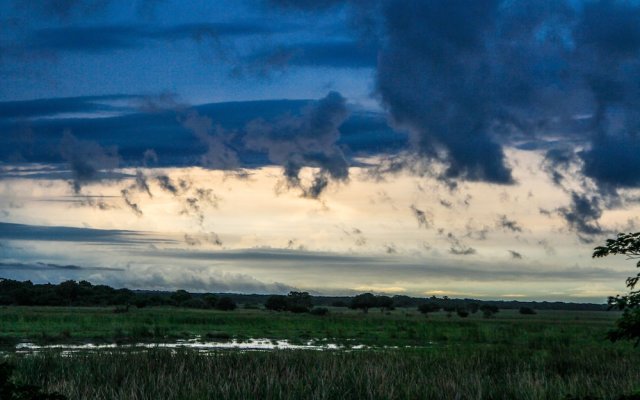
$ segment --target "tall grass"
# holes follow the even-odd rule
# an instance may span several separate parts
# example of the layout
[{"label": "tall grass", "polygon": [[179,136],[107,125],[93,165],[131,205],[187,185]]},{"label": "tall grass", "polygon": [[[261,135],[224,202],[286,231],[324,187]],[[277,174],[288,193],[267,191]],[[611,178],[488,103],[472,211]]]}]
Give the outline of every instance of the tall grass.
[{"label": "tall grass", "polygon": [[221,352],[205,355],[192,351],[153,350],[146,352],[121,352],[81,354],[67,358],[55,353],[16,358],[17,368],[16,377],[19,382],[42,386],[49,391],[57,391],[73,399],[135,400],[150,399],[411,399],[561,399],[567,396],[593,396],[604,399],[615,399],[618,395],[638,390],[640,381],[640,354],[617,348],[565,348],[561,346],[548,346],[544,349],[531,349],[500,345],[470,347],[442,347],[431,350],[413,350],[409,349],[351,352],[288,351],[258,352]]}]

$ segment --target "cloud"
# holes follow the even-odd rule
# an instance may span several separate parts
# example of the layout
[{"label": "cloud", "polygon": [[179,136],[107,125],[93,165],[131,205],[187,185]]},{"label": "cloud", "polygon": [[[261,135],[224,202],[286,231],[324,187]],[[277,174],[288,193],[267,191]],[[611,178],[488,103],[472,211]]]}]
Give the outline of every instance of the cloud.
[{"label": "cloud", "polygon": [[104,267],[88,267],[73,265],[64,265],[52,263],[35,262],[31,263],[19,262],[0,262],[0,270],[18,270],[22,271],[29,270],[68,270],[77,271],[82,270],[105,271],[124,271],[120,268]]},{"label": "cloud", "polygon": [[175,196],[176,195],[177,195],[179,191],[178,187],[168,175],[158,175],[157,177],[156,175],[156,180],[160,187],[162,189],[170,193]]},{"label": "cloud", "polygon": [[[638,175],[640,143],[640,92],[636,90],[637,77],[640,73],[640,4],[632,1],[598,1],[544,0],[532,2],[527,0],[452,1],[386,0],[367,2],[353,0],[316,5],[307,2],[273,1],[268,4],[284,10],[350,16],[354,27],[364,14],[375,27],[365,27],[380,36],[371,35],[379,50],[376,72],[376,94],[387,111],[395,128],[409,133],[411,151],[429,167],[426,172],[446,181],[466,180],[508,184],[515,182],[504,151],[505,146],[518,146],[532,150],[548,149],[546,170],[557,185],[564,181],[568,165],[580,162],[578,171],[607,191],[640,186]],[[356,30],[350,33],[355,37],[363,32]]]},{"label": "cloud", "polygon": [[79,193],[83,185],[99,179],[101,171],[110,170],[117,167],[120,160],[116,147],[104,148],[95,142],[79,140],[69,132],[65,132],[60,143],[60,155],[68,162],[73,174],[72,186],[75,192]]},{"label": "cloud", "polygon": [[69,26],[58,28],[48,28],[35,31],[31,36],[26,39],[26,45],[29,50],[46,51],[57,51],[91,53],[99,53],[117,50],[136,49],[155,42],[171,42],[186,40],[201,42],[206,40],[215,41],[222,37],[261,35],[291,30],[291,27],[281,26],[276,30],[273,26],[260,23],[209,23],[187,24],[163,27],[158,26],[136,25],[77,26]]},{"label": "cloud", "polygon": [[512,250],[508,250],[513,260],[514,259],[521,259],[523,258],[522,254],[516,251]]},{"label": "cloud", "polygon": [[450,244],[451,245],[449,251],[451,254],[458,255],[472,255],[476,253],[476,249],[473,248],[460,241],[454,234],[448,233],[446,237]]},{"label": "cloud", "polygon": [[112,111],[121,111],[126,108],[116,105],[116,101],[129,101],[134,100],[138,96],[128,95],[107,95],[103,96],[90,96],[40,99],[19,101],[8,101],[0,103],[0,118],[18,119],[35,117],[54,116],[59,114],[80,113],[94,113]]},{"label": "cloud", "polygon": [[239,161],[236,150],[229,144],[233,138],[233,134],[226,131],[218,125],[214,128],[212,118],[201,115],[195,110],[191,110],[186,113],[186,116],[180,116],[179,119],[183,126],[193,132],[196,137],[206,146],[207,150],[205,154],[201,156],[202,164],[206,168],[230,170],[239,168]]},{"label": "cloud", "polygon": [[57,226],[26,225],[22,224],[4,223],[0,222],[0,239],[11,240],[50,241],[114,244],[126,245],[143,244],[162,243],[166,244],[175,243],[172,239],[156,237],[148,233],[136,231],[118,230],[111,230]]},{"label": "cloud", "polygon": [[515,220],[511,220],[505,215],[500,215],[497,221],[496,222],[496,226],[506,231],[510,231],[516,233],[521,233],[523,230],[521,226]]},{"label": "cloud", "polygon": [[433,226],[433,215],[417,208],[415,205],[411,205],[410,208],[412,212],[418,223],[419,227],[427,229]]},{"label": "cloud", "polygon": [[571,204],[567,207],[561,207],[556,210],[565,220],[570,228],[578,233],[581,240],[591,243],[591,239],[585,237],[601,234],[605,232],[598,222],[602,214],[602,205],[600,199],[595,196],[590,196],[573,192],[571,194]]},{"label": "cloud", "polygon": [[376,67],[377,47],[367,43],[348,40],[309,42],[281,45],[257,52],[245,58],[244,66],[236,66],[235,73],[241,73],[245,71],[263,76],[269,76],[271,72],[286,69],[290,67],[320,67],[343,68],[372,68]]},{"label": "cloud", "polygon": [[[328,95],[305,109],[301,115],[294,115],[282,116],[273,121],[255,120],[247,125],[245,141],[247,148],[260,151],[266,151],[271,161],[283,166],[287,186],[302,189],[304,196],[317,199],[327,186],[330,179],[341,181],[347,181],[349,174],[349,165],[342,151],[337,145],[340,135],[339,127],[345,120],[349,113],[346,106],[346,101],[338,92],[330,92]],[[311,184],[306,186],[302,183],[299,175],[301,170],[305,166],[315,167],[319,169],[314,175]]]}]

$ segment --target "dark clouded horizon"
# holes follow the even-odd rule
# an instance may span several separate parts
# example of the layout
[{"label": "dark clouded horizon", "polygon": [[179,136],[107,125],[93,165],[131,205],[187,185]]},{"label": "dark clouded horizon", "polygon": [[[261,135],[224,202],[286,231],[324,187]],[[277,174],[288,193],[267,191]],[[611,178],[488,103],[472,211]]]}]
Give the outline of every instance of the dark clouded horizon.
[{"label": "dark clouded horizon", "polygon": [[[303,288],[317,292],[372,290],[421,294],[445,291],[497,297],[515,294],[535,298],[605,298],[621,288],[618,267],[589,259],[593,247],[615,232],[634,230],[640,225],[640,92],[636,89],[640,68],[640,3],[623,0],[374,0],[310,1],[264,0],[175,2],[140,0],[131,2],[75,0],[0,3],[0,133],[0,229],[3,275],[27,277],[29,272],[50,278],[72,272],[126,285],[180,286],[179,269],[193,270],[206,254],[217,267],[195,271],[187,282],[195,289],[211,285],[228,290]],[[274,253],[250,250],[262,248],[297,253],[306,267],[331,272],[326,260],[350,257],[342,277],[333,282],[289,270],[254,270],[247,266],[257,260],[231,256],[236,251],[267,261]],[[107,253],[87,251],[90,246],[130,248],[112,266]],[[170,250],[182,264],[169,267],[151,253]],[[406,272],[412,262],[439,267],[420,270],[422,280]],[[71,250],[63,256],[52,245],[62,241]],[[156,278],[146,280],[130,271],[145,271]],[[371,262],[368,272],[360,263]]]}]

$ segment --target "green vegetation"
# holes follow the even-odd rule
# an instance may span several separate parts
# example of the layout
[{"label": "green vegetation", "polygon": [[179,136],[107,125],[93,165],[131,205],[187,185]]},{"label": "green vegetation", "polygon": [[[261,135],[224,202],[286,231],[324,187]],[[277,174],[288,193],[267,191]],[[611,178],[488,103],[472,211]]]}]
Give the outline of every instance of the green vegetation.
[{"label": "green vegetation", "polygon": [[[623,311],[623,314],[616,324],[616,329],[609,333],[609,338],[613,341],[622,340],[634,340],[637,347],[640,343],[640,290],[634,289],[640,280],[640,272],[637,275],[626,279],[626,286],[630,290],[629,294],[622,296],[610,297],[608,302],[611,308]],[[607,239],[605,246],[595,247],[593,255],[594,258],[603,257],[610,255],[626,255],[628,259],[636,259],[640,258],[640,232],[635,233],[619,233],[616,239]],[[635,265],[640,269],[640,261]]]},{"label": "green vegetation", "polygon": [[521,315],[515,310],[504,310],[491,319],[484,319],[480,313],[470,315],[466,318],[447,317],[445,312],[431,313],[428,319],[416,309],[399,309],[383,313],[363,313],[355,310],[335,309],[322,316],[305,313],[280,313],[266,310],[238,309],[230,313],[216,310],[182,309],[170,307],[134,308],[124,313],[114,312],[113,308],[65,307],[2,307],[0,311],[0,342],[11,344],[19,340],[29,340],[37,343],[97,341],[104,342],[161,341],[207,335],[212,332],[224,332],[230,337],[241,339],[256,338],[289,339],[297,342],[317,339],[340,343],[354,343],[378,346],[422,346],[432,343],[446,345],[456,344],[465,345],[510,344],[520,346],[533,346],[546,341],[585,344],[597,346],[607,345],[603,340],[619,313],[599,312],[541,311],[535,315]]},{"label": "green vegetation", "polygon": [[[5,388],[14,392],[8,399],[137,399],[207,399],[211,398],[320,399],[364,398],[371,399],[538,399],[605,400],[636,399],[640,389],[640,354],[631,343],[605,340],[615,321],[629,311],[566,311],[524,306],[500,309],[493,303],[432,298],[416,304],[402,298],[363,294],[335,307],[321,306],[306,292],[292,292],[287,296],[265,296],[263,302],[238,303],[235,295],[193,294],[181,290],[159,296],[73,282],[62,285],[38,285],[30,294],[53,292],[66,304],[83,304],[79,306],[0,306],[0,346],[5,360],[16,366],[10,379],[5,372]],[[203,341],[217,341],[257,339],[288,339],[291,343],[340,344],[340,350],[208,351],[123,347],[64,354],[54,348],[27,355],[14,352],[16,343],[27,341],[39,344],[167,342],[198,337]],[[13,288],[11,296],[22,293],[25,283],[8,282]],[[117,304],[107,299],[132,295],[128,300]],[[86,306],[92,301],[105,301],[103,308]],[[374,307],[381,312],[365,312]]]},{"label": "green vegetation", "polygon": [[503,310],[488,320],[478,313],[463,318],[443,312],[432,312],[428,318],[416,309],[398,309],[381,313],[335,308],[323,316],[306,313],[294,313],[240,308],[230,313],[213,309],[182,309],[173,307],[133,308],[127,313],[115,313],[112,308],[66,307],[12,307],[0,308],[0,333],[6,346],[25,339],[37,342],[132,341],[167,341],[199,335],[205,340],[260,338],[288,339],[294,342],[315,339],[332,343],[374,345],[367,350],[246,352],[222,350],[209,355],[187,350],[175,352],[159,349],[145,351],[121,349],[117,351],[78,353],[65,357],[53,350],[28,356],[10,355],[17,368],[14,374],[16,384],[41,388],[46,393],[61,393],[71,399],[100,399],[313,398],[326,399],[357,398],[389,399],[400,398],[461,399],[562,399],[569,395],[574,398],[613,399],[640,389],[640,354],[628,343],[611,343],[604,338],[620,312],[539,311],[534,315],[523,315],[517,310]]},{"label": "green vegetation", "polygon": [[73,399],[309,399],[562,399],[568,396],[595,399],[615,399],[621,394],[637,391],[640,372],[640,358],[637,354],[631,355],[624,349],[609,347],[601,349],[570,347],[560,345],[548,346],[542,349],[498,345],[486,347],[446,347],[435,350],[393,350],[341,352],[327,351],[222,352],[206,356],[192,351],[171,352],[167,351],[93,353],[70,357],[48,354],[19,358],[15,377],[17,381],[42,386],[45,390],[59,392]]}]

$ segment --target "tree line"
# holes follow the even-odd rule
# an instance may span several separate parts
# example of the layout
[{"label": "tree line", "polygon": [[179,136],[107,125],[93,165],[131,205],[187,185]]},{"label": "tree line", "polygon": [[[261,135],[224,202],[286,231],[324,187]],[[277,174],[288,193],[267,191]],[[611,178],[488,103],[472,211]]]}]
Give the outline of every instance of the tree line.
[{"label": "tree line", "polygon": [[326,313],[329,307],[348,307],[366,312],[372,308],[388,311],[397,308],[419,308],[426,304],[449,313],[455,313],[461,316],[466,312],[474,313],[484,306],[506,309],[524,310],[525,315],[530,310],[606,310],[607,306],[603,304],[549,302],[489,301],[473,299],[451,299],[446,296],[440,297],[418,298],[401,295],[388,296],[365,293],[353,296],[313,296],[307,292],[293,291],[286,295],[241,294],[225,293],[191,293],[185,290],[165,291],[132,290],[124,288],[117,289],[106,285],[95,285],[83,280],[78,282],[70,280],[55,284],[35,284],[30,281],[19,281],[0,278],[0,305],[41,306],[109,306],[124,307],[133,306],[141,308],[151,306],[173,306],[189,308],[231,310],[236,309],[238,304],[243,304],[245,308],[264,308],[276,311]]}]

